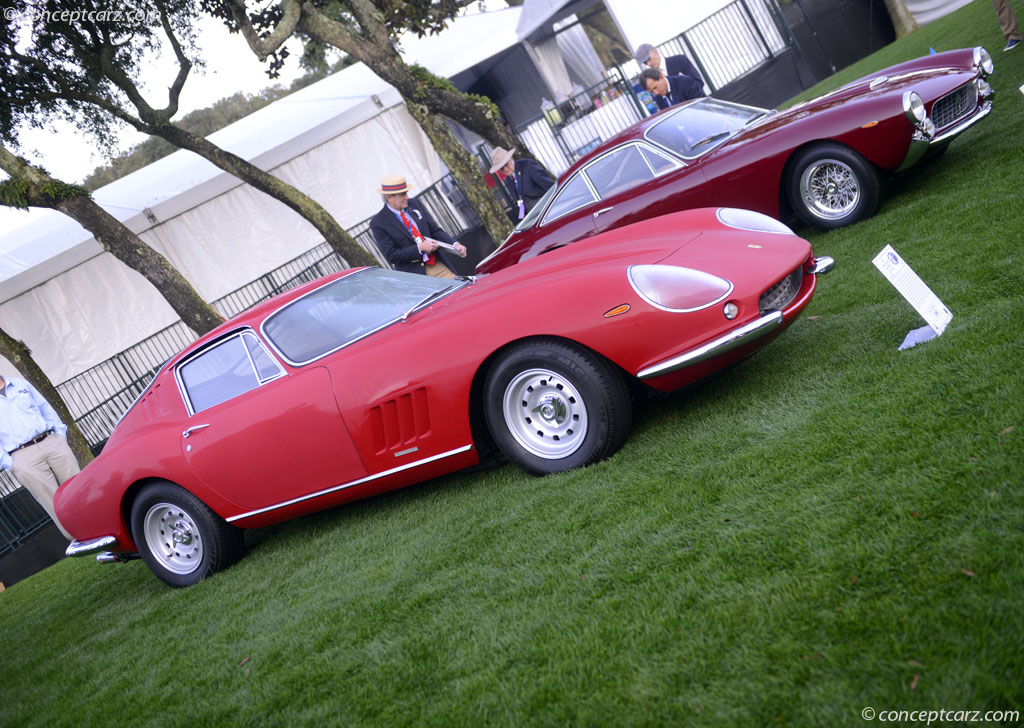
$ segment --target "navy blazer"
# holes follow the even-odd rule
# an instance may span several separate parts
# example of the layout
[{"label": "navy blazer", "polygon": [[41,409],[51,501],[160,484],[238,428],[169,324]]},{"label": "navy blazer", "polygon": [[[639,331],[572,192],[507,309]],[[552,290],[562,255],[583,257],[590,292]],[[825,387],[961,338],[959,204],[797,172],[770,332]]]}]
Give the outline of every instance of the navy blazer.
[{"label": "navy blazer", "polygon": [[673,55],[665,58],[667,76],[682,75],[688,76],[699,81],[703,84],[703,80],[699,72],[692,62],[684,55]]},{"label": "navy blazer", "polygon": [[521,195],[524,202],[524,208],[527,213],[532,209],[547,190],[554,184],[554,180],[548,173],[541,164],[532,159],[527,158],[515,161],[514,181],[510,176],[505,176],[504,183],[515,204]]},{"label": "navy blazer", "polygon": [[[425,265],[420,252],[412,235],[397,216],[385,205],[371,220],[370,229],[381,252],[396,270],[425,274]],[[405,211],[423,236],[452,244],[456,241],[451,236],[438,226],[426,210],[418,201],[410,199]],[[443,250],[439,248],[435,252],[436,257],[455,273],[455,268],[449,261]]]},{"label": "navy blazer", "polygon": [[687,100],[705,96],[702,82],[687,75],[666,76],[672,97],[671,105],[666,97],[654,94],[655,100],[660,110]]}]

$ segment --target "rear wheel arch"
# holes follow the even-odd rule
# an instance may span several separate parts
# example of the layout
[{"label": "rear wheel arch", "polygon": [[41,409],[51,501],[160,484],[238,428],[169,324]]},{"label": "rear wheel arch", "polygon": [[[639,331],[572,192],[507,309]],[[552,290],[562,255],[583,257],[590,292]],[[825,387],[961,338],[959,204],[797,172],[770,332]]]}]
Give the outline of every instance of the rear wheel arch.
[{"label": "rear wheel arch", "polygon": [[[157,577],[173,587],[191,586],[206,577],[235,563],[242,555],[244,548],[242,530],[229,524],[195,494],[174,482],[157,478],[146,478],[135,483],[130,487],[121,507],[127,509],[128,529],[142,558]],[[159,524],[161,519],[170,524],[164,533]]]}]

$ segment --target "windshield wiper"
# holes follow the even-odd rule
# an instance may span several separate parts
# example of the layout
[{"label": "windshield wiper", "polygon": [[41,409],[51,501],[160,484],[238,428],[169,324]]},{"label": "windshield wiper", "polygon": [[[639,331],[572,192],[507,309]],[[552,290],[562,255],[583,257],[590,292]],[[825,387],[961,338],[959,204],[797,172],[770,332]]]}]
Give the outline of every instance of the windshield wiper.
[{"label": "windshield wiper", "polygon": [[776,110],[768,110],[750,119],[744,124],[744,128],[748,127],[754,123],[774,114],[777,113]]},{"label": "windshield wiper", "polygon": [[695,149],[699,147],[716,141],[724,137],[731,135],[732,131],[724,131],[708,136],[692,145],[691,144],[691,149]]},{"label": "windshield wiper", "polygon": [[453,285],[449,285],[441,289],[436,290],[428,294],[418,301],[403,314],[400,319],[404,323],[410,314],[414,311],[428,302],[438,297],[454,287]]}]

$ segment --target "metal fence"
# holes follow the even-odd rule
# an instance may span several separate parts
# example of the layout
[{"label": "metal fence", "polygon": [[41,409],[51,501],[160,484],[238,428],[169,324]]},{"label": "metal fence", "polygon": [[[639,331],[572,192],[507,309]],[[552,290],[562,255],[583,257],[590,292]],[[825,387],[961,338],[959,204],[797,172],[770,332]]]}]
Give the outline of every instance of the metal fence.
[{"label": "metal fence", "polygon": [[[638,81],[642,66],[633,59],[609,70],[607,78],[599,84],[559,100],[536,117],[518,126],[516,131],[536,158],[556,175],[563,172],[584,154],[637,121],[657,110]],[[710,94],[759,67],[795,42],[774,0],[736,0],[717,12],[657,47],[662,57],[683,54],[687,55],[704,77],[706,91]]]},{"label": "metal fence", "polygon": [[47,525],[50,520],[46,512],[16,480],[9,470],[0,471],[0,556],[15,549],[32,535]]}]

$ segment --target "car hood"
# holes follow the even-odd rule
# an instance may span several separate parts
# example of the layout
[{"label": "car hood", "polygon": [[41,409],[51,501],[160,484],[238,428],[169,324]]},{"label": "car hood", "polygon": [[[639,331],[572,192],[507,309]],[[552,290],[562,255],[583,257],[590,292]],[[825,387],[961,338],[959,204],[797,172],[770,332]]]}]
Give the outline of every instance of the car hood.
[{"label": "car hood", "polygon": [[752,255],[759,257],[759,265],[791,267],[811,254],[810,244],[796,235],[743,230],[724,225],[718,218],[718,208],[703,208],[669,214],[612,230],[513,265],[477,279],[480,291],[537,284],[538,279],[550,278],[556,287],[558,279],[608,268],[622,268],[629,265],[662,263],[671,259],[671,265],[684,265],[728,277],[735,276],[737,268],[744,268]]},{"label": "car hood", "polygon": [[[773,112],[731,138],[715,151],[732,146],[746,143],[756,138],[776,132],[781,128],[816,115],[855,103],[872,99],[911,89],[921,91],[926,103],[977,76],[975,69],[950,66],[922,69],[907,69],[891,68],[853,82],[822,96],[806,101],[784,110]],[[926,89],[935,89],[931,93]]]}]

